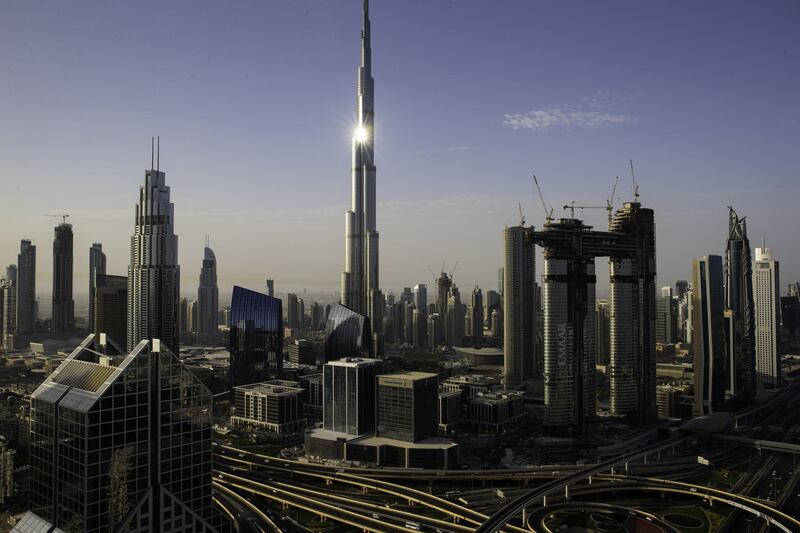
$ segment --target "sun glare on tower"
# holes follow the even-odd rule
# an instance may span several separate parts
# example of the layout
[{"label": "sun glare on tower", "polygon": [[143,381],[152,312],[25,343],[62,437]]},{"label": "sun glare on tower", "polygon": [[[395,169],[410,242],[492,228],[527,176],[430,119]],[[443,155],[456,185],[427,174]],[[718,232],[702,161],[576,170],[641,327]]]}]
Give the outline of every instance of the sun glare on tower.
[{"label": "sun glare on tower", "polygon": [[358,126],[355,131],[354,136],[357,141],[363,143],[367,141],[368,135],[367,129],[363,126]]}]

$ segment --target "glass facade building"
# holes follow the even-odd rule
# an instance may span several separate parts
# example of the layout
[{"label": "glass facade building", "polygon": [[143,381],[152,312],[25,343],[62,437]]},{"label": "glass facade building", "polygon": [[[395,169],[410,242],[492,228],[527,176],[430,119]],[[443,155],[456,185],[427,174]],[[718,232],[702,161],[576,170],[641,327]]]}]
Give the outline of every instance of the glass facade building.
[{"label": "glass facade building", "polygon": [[338,303],[332,305],[326,322],[325,335],[325,361],[336,359],[354,357],[372,357],[373,353],[372,346],[372,332],[369,318],[356,312],[348,307]]},{"label": "glass facade building", "polygon": [[142,532],[215,531],[212,486],[211,393],[159,340],[143,340],[126,356],[104,335],[90,335],[33,394],[31,400],[30,510],[57,528],[70,532]]},{"label": "glass facade building", "polygon": [[234,285],[230,314],[230,386],[232,391],[234,387],[280,378],[282,370],[283,328],[282,303],[279,299]]},{"label": "glass facade building", "polygon": [[374,359],[349,358],[326,363],[323,368],[323,426],[326,430],[353,435],[362,435],[375,430],[375,411],[376,378],[381,369],[381,361]]}]

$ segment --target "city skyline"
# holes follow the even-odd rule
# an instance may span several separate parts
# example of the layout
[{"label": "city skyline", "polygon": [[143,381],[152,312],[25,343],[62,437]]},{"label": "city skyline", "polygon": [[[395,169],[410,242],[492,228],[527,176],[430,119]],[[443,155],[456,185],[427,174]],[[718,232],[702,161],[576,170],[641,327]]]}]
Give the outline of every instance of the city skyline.
[{"label": "city skyline", "polygon": [[[800,134],[796,100],[796,39],[789,23],[798,6],[780,2],[768,11],[732,5],[724,25],[715,19],[713,6],[690,8],[697,25],[685,25],[679,10],[629,9],[636,24],[615,20],[610,12],[595,13],[609,31],[620,30],[619,42],[600,42],[590,6],[566,28],[567,8],[508,4],[504,13],[478,11],[475,3],[428,6],[431,21],[414,19],[421,5],[378,2],[371,7],[381,29],[372,43],[375,51],[390,60],[374,68],[381,81],[377,130],[380,163],[378,221],[384,246],[381,274],[385,293],[422,282],[431,283],[426,265],[458,264],[457,285],[491,287],[502,258],[501,227],[517,223],[516,205],[521,199],[527,220],[540,228],[544,214],[533,192],[531,173],[539,174],[547,201],[557,207],[569,201],[596,204],[608,197],[615,174],[621,176],[617,206],[631,195],[626,159],[634,158],[643,200],[656,211],[660,285],[691,277],[689,258],[723,252],[727,204],[746,216],[754,240],[764,235],[783,265],[785,280],[800,277],[800,254],[782,218],[789,215],[796,187],[791,150]],[[225,298],[234,284],[260,289],[266,276],[276,279],[279,294],[306,287],[315,292],[337,293],[343,257],[340,238],[349,168],[345,158],[352,133],[352,79],[358,24],[342,6],[308,2],[270,7],[263,21],[272,32],[257,32],[252,22],[226,12],[223,27],[241,29],[236,41],[188,55],[186,66],[175,61],[201,38],[196,31],[175,31],[175,50],[130,42],[133,21],[122,23],[121,35],[78,31],[83,24],[111,19],[127,10],[123,6],[91,13],[87,6],[76,6],[62,28],[54,28],[53,12],[15,6],[7,19],[42,23],[23,37],[13,25],[1,32],[9,42],[30,44],[4,47],[0,56],[12,73],[0,104],[9,121],[0,152],[5,168],[16,177],[4,192],[0,264],[13,264],[21,238],[49,242],[53,220],[41,216],[69,209],[75,235],[75,300],[88,293],[88,246],[102,241],[110,274],[125,273],[131,199],[146,163],[146,137],[158,133],[166,138],[163,168],[170,173],[182,250],[179,261],[188,280],[198,279],[203,235],[208,234],[220,260],[219,291]],[[102,38],[121,59],[112,66],[101,53],[71,55],[65,63],[78,70],[90,69],[89,82],[108,68],[104,94],[81,90],[80,75],[62,80],[45,54],[60,37],[66,52],[100,48]],[[21,123],[44,81],[51,90],[64,89],[57,113],[45,103],[33,113],[48,127],[34,132]],[[156,50],[160,55],[153,68],[169,82],[160,89],[137,86],[138,96],[130,94],[126,78],[139,72]],[[45,298],[52,283],[48,246],[38,246],[37,295]],[[589,42],[620,56],[603,62],[609,72],[597,78],[583,47]],[[220,70],[243,83],[213,94],[197,85]],[[481,99],[487,83],[463,84],[485,73],[505,78],[497,101]],[[559,29],[581,33],[578,43],[554,50],[540,46]],[[302,60],[313,62],[300,81],[281,85],[282,72]],[[666,76],[680,59],[686,71],[706,74],[682,85]],[[176,24],[178,11],[154,7],[155,23],[166,30]],[[254,227],[262,227],[263,249],[250,250],[240,238]],[[117,107],[115,95],[133,98],[133,110],[147,109],[146,122]],[[276,44],[286,35],[283,22],[303,44],[275,53]],[[218,14],[211,8],[184,14],[202,26]],[[605,223],[602,211],[586,211],[578,215],[600,230]],[[742,37],[745,27],[771,28],[758,43]],[[287,173],[301,141],[312,157]],[[301,118],[280,112],[287,101],[309,109]],[[686,53],[709,30],[718,44]],[[223,61],[240,46],[255,63]],[[258,187],[264,195],[233,196],[244,187]],[[220,165],[230,186],[216,190]],[[682,42],[668,41],[668,33],[681,28]],[[496,29],[500,18],[514,27],[511,33]],[[543,79],[527,71],[529,64],[550,75]],[[181,88],[189,93],[185,106],[175,102]],[[109,117],[130,127],[109,130]],[[70,188],[45,182],[57,174]],[[186,282],[180,292],[190,296],[197,288]],[[705,62],[712,51],[720,59],[712,66]],[[282,257],[267,252],[274,248],[291,251]],[[419,41],[406,43],[406,32],[414,32]],[[752,126],[730,131],[731,121]],[[695,238],[689,244],[681,237],[690,230]],[[266,85],[272,98],[257,95]],[[94,183],[92,196],[79,192]],[[536,32],[520,30],[528,21]],[[487,37],[474,38],[480,26]],[[237,261],[247,250],[249,262]],[[225,116],[213,107],[222,102]],[[35,209],[26,199],[37,196]]]}]

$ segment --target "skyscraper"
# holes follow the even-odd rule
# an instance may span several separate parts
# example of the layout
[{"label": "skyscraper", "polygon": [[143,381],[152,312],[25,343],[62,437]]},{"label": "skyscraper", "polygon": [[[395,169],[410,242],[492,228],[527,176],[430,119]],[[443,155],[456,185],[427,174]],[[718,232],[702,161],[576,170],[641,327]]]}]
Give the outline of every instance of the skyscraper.
[{"label": "skyscraper", "polygon": [[272,279],[267,279],[266,281],[267,291],[267,295],[271,297],[274,297],[274,280]]},{"label": "skyscraper", "polygon": [[17,319],[17,266],[12,264],[6,268],[5,276],[0,282],[0,291],[3,295],[0,299],[0,305],[2,305],[2,321],[0,321],[0,347],[7,349],[13,348],[13,339],[16,331]]},{"label": "skyscraper", "polygon": [[771,248],[767,248],[762,242],[762,247],[755,250],[755,261],[753,267],[753,292],[755,308],[755,352],[756,358],[755,367],[758,389],[773,388],[780,386],[780,362],[778,350],[780,315],[779,286],[779,262],[774,259]]},{"label": "skyscraper", "polygon": [[151,156],[151,169],[145,171],[145,183],[140,187],[139,198],[135,210],[135,227],[131,242],[131,253],[128,271],[128,306],[127,349],[132,350],[143,339],[159,338],[174,354],[179,354],[180,338],[179,326],[180,270],[178,263],[178,238],[174,232],[174,206],[170,200],[170,188],[165,185],[165,173],[153,168],[153,161]]},{"label": "skyscraper", "polygon": [[345,266],[341,281],[341,303],[357,312],[368,316],[376,328],[380,328],[382,308],[379,279],[378,243],[379,236],[376,226],[376,169],[374,161],[374,82],[371,69],[371,44],[368,0],[364,0],[361,36],[361,62],[357,74],[356,124],[352,142],[352,208],[346,212],[346,235]]},{"label": "skyscraper", "polygon": [[273,379],[280,379],[283,366],[283,325],[282,302],[276,298],[234,285],[231,303],[231,316],[229,342],[230,360],[230,390],[237,386]]},{"label": "skyscraper", "polygon": [[723,280],[722,257],[714,255],[710,255],[693,260],[693,282],[691,314],[694,362],[694,393],[693,416],[702,416],[720,410],[724,404],[728,373],[725,343]]},{"label": "skyscraper", "polygon": [[71,224],[63,223],[56,226],[53,247],[53,281],[52,304],[52,331],[57,332],[69,331],[74,329],[73,271],[73,236]]},{"label": "skyscraper", "polygon": [[729,206],[729,233],[726,245],[724,268],[724,302],[726,326],[726,342],[729,376],[729,394],[745,400],[751,397],[754,390],[755,366],[755,318],[754,314],[752,262],[745,218],[740,218],[733,208]]},{"label": "skyscraper", "polygon": [[656,327],[655,296],[656,258],[654,213],[652,209],[642,207],[639,202],[627,202],[614,213],[610,226],[611,234],[621,234],[624,246],[620,247],[622,253],[609,260],[610,290],[610,316],[611,324],[610,359],[611,413],[625,418],[627,422],[635,425],[650,424],[657,422],[656,381]]},{"label": "skyscraper", "polygon": [[104,333],[113,340],[115,344],[121,346],[127,338],[127,278],[123,276],[117,276],[98,274],[95,279],[96,283],[94,298],[94,307],[93,311],[94,319],[91,330],[96,334]]},{"label": "skyscraper", "polygon": [[472,339],[473,346],[478,347],[483,344],[484,311],[483,300],[483,295],[481,289],[476,285],[472,292],[471,299],[471,330],[470,334]]},{"label": "skyscraper", "polygon": [[676,304],[672,296],[672,289],[669,285],[661,288],[661,295],[656,297],[656,322],[655,326],[656,342],[660,343],[671,344],[676,342],[675,331],[677,327],[677,309]]},{"label": "skyscraper", "polygon": [[461,301],[460,297],[460,293],[457,287],[453,285],[450,290],[450,294],[447,301],[446,328],[445,339],[445,343],[450,346],[462,346],[465,327],[465,315],[464,306]]},{"label": "skyscraper", "polygon": [[608,365],[610,361],[610,323],[609,304],[607,300],[597,300],[595,306],[595,331],[596,353],[596,357],[598,365]]},{"label": "skyscraper", "polygon": [[17,285],[17,333],[30,333],[34,331],[36,322],[36,246],[31,244],[31,240],[22,240],[20,252],[18,256]]},{"label": "skyscraper", "polygon": [[376,419],[376,378],[381,368],[381,361],[375,359],[348,358],[327,362],[323,367],[323,429],[355,436],[374,431]]},{"label": "skyscraper", "polygon": [[452,279],[447,273],[442,272],[436,281],[436,299],[435,303],[436,311],[439,315],[440,326],[439,337],[434,340],[438,344],[442,344],[446,341],[448,318],[447,320],[448,302],[452,285]]},{"label": "skyscraper", "polygon": [[504,240],[505,266],[502,270],[505,287],[501,291],[503,299],[504,337],[504,377],[506,389],[513,389],[535,374],[534,303],[534,281],[535,277],[534,244],[529,237],[533,229],[520,226],[505,227],[503,234]]},{"label": "skyscraper", "polygon": [[414,302],[417,309],[423,310],[427,309],[427,288],[426,284],[418,284],[413,287],[414,298]]},{"label": "skyscraper", "polygon": [[219,300],[217,281],[216,260],[214,253],[207,245],[204,249],[204,257],[199,278],[198,295],[198,342],[202,344],[212,344],[218,341],[218,322]]},{"label": "skyscraper", "polygon": [[31,396],[31,441],[30,506],[32,512],[61,530],[73,532],[122,531],[155,532],[213,532],[211,393],[158,339],[143,340],[129,353],[123,352],[101,335],[90,335],[37,389]]},{"label": "skyscraper", "polygon": [[[106,275],[106,257],[102,250],[102,243],[93,243],[89,251],[89,292],[88,325],[88,329],[92,332],[98,333],[93,328],[95,323],[94,314],[94,304],[96,281],[97,275]],[[123,343],[127,342],[127,338],[113,338],[116,343]]]},{"label": "skyscraper", "polygon": [[299,315],[298,306],[299,301],[297,295],[293,293],[289,293],[287,296],[287,327],[291,329],[297,329],[301,327],[301,325],[298,320]]}]

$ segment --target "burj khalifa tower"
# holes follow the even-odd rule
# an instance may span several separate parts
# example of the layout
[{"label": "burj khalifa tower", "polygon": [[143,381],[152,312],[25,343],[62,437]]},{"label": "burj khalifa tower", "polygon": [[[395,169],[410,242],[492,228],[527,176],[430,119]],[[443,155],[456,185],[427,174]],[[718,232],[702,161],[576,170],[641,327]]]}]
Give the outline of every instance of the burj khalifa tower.
[{"label": "burj khalifa tower", "polygon": [[374,162],[374,83],[371,70],[370,26],[368,0],[364,0],[361,39],[361,62],[357,74],[356,122],[352,143],[352,190],[351,209],[346,212],[345,267],[341,280],[341,303],[360,313],[370,317],[374,332],[381,332],[382,297],[379,282],[379,235],[376,229],[376,168]]}]

